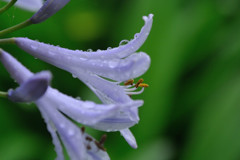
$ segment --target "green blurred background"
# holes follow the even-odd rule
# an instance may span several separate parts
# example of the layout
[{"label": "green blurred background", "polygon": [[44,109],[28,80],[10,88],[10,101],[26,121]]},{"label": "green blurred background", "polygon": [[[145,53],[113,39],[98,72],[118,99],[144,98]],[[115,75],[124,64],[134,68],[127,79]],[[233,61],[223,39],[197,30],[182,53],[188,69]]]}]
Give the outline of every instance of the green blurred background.
[{"label": "green blurred background", "polygon": [[[144,99],[145,103],[140,109],[140,123],[131,128],[137,140],[139,148],[135,150],[129,147],[119,132],[113,133],[108,133],[108,138],[105,145],[112,160],[240,160],[240,154],[240,14],[240,0],[234,0],[147,0],[72,0],[68,5],[55,15],[43,23],[29,27],[3,37],[27,37],[66,48],[86,50],[90,48],[94,50],[118,46],[121,39],[132,39],[135,33],[139,32],[144,23],[142,19],[142,15],[154,14],[154,20],[152,30],[146,42],[140,50],[149,54],[152,60],[151,67],[143,77],[150,86],[144,93],[132,98],[139,99]],[[0,160],[53,160],[56,156],[50,135],[47,131],[43,119],[34,104],[17,104],[4,99],[0,99]],[[87,100],[92,100],[100,103],[96,96],[82,83],[77,79],[75,79],[68,73],[34,58],[14,46],[0,46],[11,53],[33,72],[44,70],[50,70],[54,74],[52,86],[67,94]],[[0,16],[0,30],[24,21],[33,14],[14,7]],[[5,91],[17,85],[1,65],[0,70],[0,90]],[[94,137],[98,138],[104,133],[87,128],[87,132],[91,133]],[[0,6],[6,4],[1,1]]]}]

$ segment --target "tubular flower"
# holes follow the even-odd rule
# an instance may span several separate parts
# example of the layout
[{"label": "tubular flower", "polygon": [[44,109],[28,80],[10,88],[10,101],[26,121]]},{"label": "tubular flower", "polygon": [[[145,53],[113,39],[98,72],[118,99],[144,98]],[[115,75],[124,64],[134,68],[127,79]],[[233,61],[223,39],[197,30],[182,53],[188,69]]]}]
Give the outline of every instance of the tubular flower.
[{"label": "tubular flower", "polygon": [[[30,11],[35,12],[39,10],[42,6],[43,4],[43,0],[19,0],[14,4],[20,8]],[[9,2],[12,0],[4,0],[3,1]]]},{"label": "tubular flower", "polygon": [[16,102],[31,102],[36,100],[43,96],[47,90],[49,83],[51,79],[51,73],[46,71],[44,71],[39,73],[38,73],[31,77],[26,81],[21,84],[21,86],[14,90],[12,90],[12,89],[8,91],[8,98],[13,101]]},{"label": "tubular flower", "polygon": [[[114,115],[119,113],[119,110],[123,110],[131,106],[116,104],[112,104],[98,105],[92,102],[86,101],[84,102],[73,98],[68,96],[61,93],[55,89],[48,87],[46,92],[43,96],[39,96],[39,99],[35,100],[35,102],[39,109],[47,125],[48,130],[51,134],[57,155],[57,159],[61,160],[64,159],[60,138],[65,146],[71,159],[76,160],[83,160],[87,159],[92,160],[108,160],[109,158],[108,154],[106,153],[102,143],[95,140],[84,132],[79,129],[79,128],[63,115],[63,113],[73,119],[86,125],[95,125],[99,122],[109,117],[114,117]],[[9,93],[9,96],[16,98],[17,96],[17,100],[21,102],[28,102],[27,100],[31,101],[37,97],[34,92],[37,91],[28,89],[30,87],[38,88],[38,89],[42,87],[45,88],[46,84],[41,82],[39,86],[38,81],[44,81],[44,78],[48,83],[51,76],[48,72],[41,72],[37,74],[32,73],[14,58],[6,52],[0,49],[0,60],[13,78],[20,84],[20,87],[14,91],[14,94]],[[23,95],[34,95],[31,97],[26,99]],[[34,85],[37,83],[38,85]],[[58,138],[57,133],[59,136]]]},{"label": "tubular flower", "polygon": [[[103,120],[98,123],[102,125],[93,125],[92,127],[100,130],[111,131],[115,131],[120,130],[121,133],[127,141],[134,149],[138,146],[134,143],[135,139],[128,128],[139,122],[138,109],[143,103],[143,101],[135,101],[130,98],[129,95],[143,93],[143,87],[141,91],[135,91],[137,87],[130,85],[121,86],[120,84],[124,81],[138,77],[145,73],[148,69],[150,64],[150,58],[145,52],[135,53],[143,44],[148,36],[151,29],[153,16],[151,13],[148,17],[144,16],[145,25],[141,29],[140,33],[135,34],[134,39],[125,44],[118,47],[106,50],[99,50],[95,52],[81,51],[77,50],[75,51],[31,40],[27,38],[13,38],[14,42],[19,47],[35,57],[58,67],[71,73],[75,77],[79,78],[83,82],[101,99],[103,103],[110,104],[130,104],[131,107],[120,110],[118,114]],[[116,124],[129,124],[117,129]]]},{"label": "tubular flower", "polygon": [[50,17],[65,6],[70,0],[47,0],[44,4],[39,10],[38,12],[33,15],[30,19],[30,22],[33,24],[39,23],[45,20]]}]

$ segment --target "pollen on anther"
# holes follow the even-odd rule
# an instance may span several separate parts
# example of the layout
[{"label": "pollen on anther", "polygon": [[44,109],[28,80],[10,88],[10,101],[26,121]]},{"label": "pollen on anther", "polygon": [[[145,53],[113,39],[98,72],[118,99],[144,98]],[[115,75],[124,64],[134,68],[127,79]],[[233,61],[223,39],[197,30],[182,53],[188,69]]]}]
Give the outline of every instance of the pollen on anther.
[{"label": "pollen on anther", "polygon": [[141,77],[141,79],[139,79],[137,83],[136,82],[135,86],[137,89],[139,87],[139,83],[140,84],[144,81]]},{"label": "pollen on anther", "polygon": [[139,87],[143,87],[145,88],[149,87],[149,85],[145,83],[141,83],[137,86]]},{"label": "pollen on anther", "polygon": [[133,85],[134,81],[133,79],[131,79],[127,80],[124,84],[125,86],[129,85]]}]

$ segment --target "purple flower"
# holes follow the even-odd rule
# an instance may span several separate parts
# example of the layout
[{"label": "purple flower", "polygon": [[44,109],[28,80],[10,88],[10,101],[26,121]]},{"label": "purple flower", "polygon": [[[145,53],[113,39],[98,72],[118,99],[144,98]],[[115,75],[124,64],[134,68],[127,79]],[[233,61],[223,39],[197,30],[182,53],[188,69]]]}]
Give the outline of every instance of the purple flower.
[{"label": "purple flower", "polygon": [[31,23],[33,23],[34,24],[39,23],[45,20],[54,14],[65,6],[70,0],[47,0],[37,13],[34,14],[30,19]]},{"label": "purple flower", "polygon": [[[57,159],[61,160],[64,159],[61,143],[59,137],[60,137],[67,150],[69,155],[71,159],[75,160],[83,160],[87,159],[98,160],[108,160],[109,158],[108,154],[105,151],[101,143],[95,140],[84,132],[82,131],[62,114],[63,113],[76,120],[84,124],[93,125],[104,119],[117,113],[122,106],[116,104],[102,105],[98,105],[92,102],[84,102],[73,98],[63,94],[56,90],[48,86],[46,93],[37,100],[35,101],[47,125],[47,127],[52,136],[55,147],[57,154]],[[32,86],[35,87],[35,83],[40,79],[47,79],[47,83],[48,82],[50,75],[48,72],[41,72],[37,74],[32,73],[14,58],[6,52],[0,49],[0,60],[10,74],[20,85],[19,89],[16,89],[14,93],[14,97],[18,97],[19,101],[26,101],[24,95],[35,94],[35,91],[28,88]],[[40,87],[41,86],[45,88],[46,85],[41,83]],[[24,89],[28,90],[27,94],[25,93]],[[29,98],[31,102],[33,98]],[[40,85],[37,85],[38,90]],[[31,86],[27,86],[28,83]],[[57,133],[59,136],[58,138]]]},{"label": "purple flower", "polygon": [[143,44],[148,36],[151,29],[153,16],[151,13],[148,17],[146,16],[143,17],[145,24],[142,28],[140,33],[135,34],[134,39],[125,44],[118,47],[102,51],[100,50],[95,52],[81,51],[77,50],[75,51],[31,40],[27,38],[14,38],[15,43],[22,49],[35,57],[47,62],[71,73],[75,77],[77,77],[85,83],[88,87],[92,89],[97,96],[101,99],[103,103],[110,104],[120,104],[129,106],[129,107],[121,109],[117,115],[102,120],[96,125],[90,125],[94,128],[107,131],[115,131],[120,130],[121,133],[127,141],[133,148],[137,147],[134,137],[128,128],[139,122],[138,109],[144,102],[139,100],[138,101],[132,100],[128,95],[143,93],[143,90],[135,92],[136,88],[132,85],[124,86],[119,85],[124,81],[138,77],[143,74],[148,70],[150,63],[150,58],[145,52],[135,53]]},{"label": "purple flower", "polygon": [[8,91],[8,97],[11,101],[18,102],[31,102],[36,100],[43,96],[47,90],[49,83],[51,79],[51,73],[47,71],[43,71],[43,72],[38,73],[31,77],[26,81],[21,84],[21,86],[14,90],[12,90],[12,89]]},{"label": "purple flower", "polygon": [[[34,12],[38,11],[42,6],[43,4],[43,0],[16,0],[18,1],[14,4],[20,8]],[[12,0],[5,0],[3,1],[9,2]]]}]

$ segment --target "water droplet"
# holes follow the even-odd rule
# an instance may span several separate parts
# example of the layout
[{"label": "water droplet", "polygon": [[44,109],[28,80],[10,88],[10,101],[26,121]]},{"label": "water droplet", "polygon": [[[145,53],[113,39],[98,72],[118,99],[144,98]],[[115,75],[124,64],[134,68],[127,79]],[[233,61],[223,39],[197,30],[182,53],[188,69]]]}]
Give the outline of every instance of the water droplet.
[{"label": "water droplet", "polygon": [[31,48],[34,50],[36,50],[38,47],[34,45],[31,45]]},{"label": "water droplet", "polygon": [[137,38],[139,35],[139,33],[136,33],[134,36],[134,38]]},{"label": "water droplet", "polygon": [[102,50],[98,49],[97,52],[100,52]]},{"label": "water droplet", "polygon": [[93,52],[93,50],[92,49],[88,49],[87,52]]},{"label": "water droplet", "polygon": [[109,47],[108,46],[107,50],[111,50],[113,48]]},{"label": "water droplet", "polygon": [[77,100],[81,100],[81,97],[77,96],[79,97],[76,97]]},{"label": "water droplet", "polygon": [[111,61],[110,60],[109,65],[110,68],[114,68],[118,65],[118,61]]},{"label": "water droplet", "polygon": [[68,135],[71,136],[73,136],[75,133],[73,129],[69,129],[68,131]]},{"label": "water droplet", "polygon": [[123,40],[119,43],[120,47],[121,45],[125,45],[130,41],[127,40]]},{"label": "water droplet", "polygon": [[73,78],[77,78],[77,76],[73,74],[72,75]]},{"label": "water droplet", "polygon": [[56,54],[54,52],[50,51],[48,53],[49,55],[54,56]]}]

